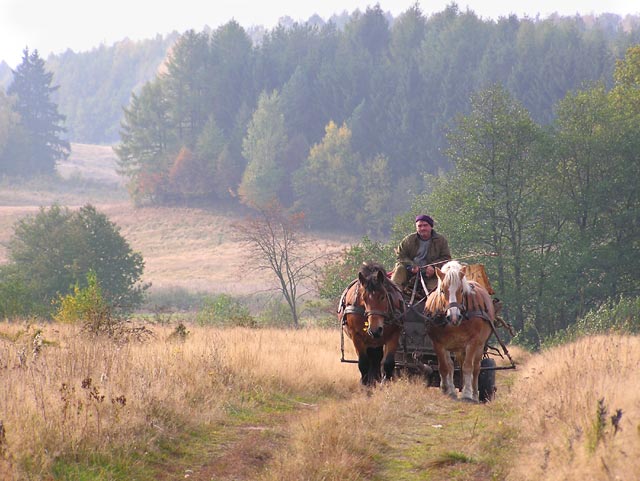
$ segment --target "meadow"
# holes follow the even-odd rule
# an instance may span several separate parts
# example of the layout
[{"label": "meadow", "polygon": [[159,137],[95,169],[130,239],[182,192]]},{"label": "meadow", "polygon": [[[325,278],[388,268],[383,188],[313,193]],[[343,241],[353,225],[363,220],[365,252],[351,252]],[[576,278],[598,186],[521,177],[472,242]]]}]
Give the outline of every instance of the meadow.
[{"label": "meadow", "polygon": [[[620,335],[588,337],[534,354],[510,345],[509,350],[519,367],[514,371],[497,371],[497,398],[488,404],[474,405],[453,401],[418,379],[404,376],[370,391],[361,388],[356,364],[341,363],[339,323],[294,329],[197,326],[182,312],[169,318],[131,320],[130,328],[144,326],[149,334],[141,339],[95,337],[78,326],[29,319],[0,323],[0,479],[5,480],[261,480],[551,480],[634,480],[640,470],[640,338]],[[242,218],[241,213],[176,207],[133,209],[116,177],[74,157],[62,170],[66,180],[57,189],[36,180],[27,185],[3,184],[0,189],[0,262],[6,262],[6,244],[15,220],[55,201],[73,208],[90,201],[119,226],[126,240],[146,259],[145,280],[150,281],[159,296],[175,288],[242,295],[271,286],[267,272],[254,271],[238,282],[249,253],[233,251],[230,226]],[[350,238],[318,238],[314,248],[329,256],[347,245]],[[100,166],[109,160],[109,152],[100,148]],[[347,340],[346,358],[356,356]]]},{"label": "meadow", "polygon": [[[239,244],[232,231],[232,225],[243,221],[249,211],[222,207],[201,209],[180,206],[164,207],[148,206],[135,208],[128,198],[123,179],[116,173],[116,158],[110,147],[72,144],[72,155],[57,168],[63,180],[57,184],[41,179],[20,183],[5,181],[0,184],[0,263],[7,262],[7,243],[11,236],[15,222],[27,215],[34,215],[41,206],[47,207],[55,203],[75,209],[89,202],[117,225],[133,250],[141,253],[145,261],[143,282],[152,284],[151,290],[158,292],[177,290],[186,290],[194,292],[219,293],[241,296],[258,292],[263,293],[271,291],[277,284],[270,271],[260,268],[260,261],[251,250]],[[305,255],[309,258],[330,259],[358,239],[353,236],[336,234],[320,236],[310,232],[308,239],[312,241],[305,246]]]},{"label": "meadow", "polygon": [[[154,334],[145,341],[121,343],[88,335],[77,326],[7,322],[0,324],[0,373],[3,389],[0,398],[0,478],[4,480],[40,479],[149,480],[193,479],[200,480],[279,480],[283,479],[334,480],[446,480],[582,480],[633,479],[640,468],[640,389],[637,370],[640,359],[640,340],[634,336],[589,337],[536,355],[511,347],[518,370],[497,372],[497,398],[489,404],[471,405],[454,401],[416,379],[404,377],[370,391],[359,387],[356,365],[340,363],[338,329],[260,329],[149,325]],[[349,345],[346,357],[354,357]]]}]

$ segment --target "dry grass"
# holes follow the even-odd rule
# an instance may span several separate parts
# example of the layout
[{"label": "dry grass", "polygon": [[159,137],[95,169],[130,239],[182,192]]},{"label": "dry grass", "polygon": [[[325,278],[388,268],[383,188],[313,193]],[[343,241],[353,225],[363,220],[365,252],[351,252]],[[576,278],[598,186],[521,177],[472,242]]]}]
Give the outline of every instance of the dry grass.
[{"label": "dry grass", "polygon": [[[509,478],[515,480],[636,480],[640,469],[640,377],[637,372],[640,361],[640,338],[613,335],[580,339],[574,343],[556,348],[533,357],[524,367],[513,393],[513,404],[520,407],[521,432],[519,459]],[[611,419],[618,409],[623,410],[617,434]],[[599,412],[599,399],[607,411]]]},{"label": "dry grass", "polygon": [[111,146],[103,145],[95,145],[75,143],[71,145],[71,153],[69,158],[58,163],[57,168],[58,173],[64,178],[77,177],[88,179],[108,184],[119,185],[124,185],[125,181],[116,171],[117,167],[117,157]]},{"label": "dry grass", "polygon": [[181,432],[218,424],[228,419],[231,406],[234,410],[251,409],[275,396],[344,397],[357,389],[357,381],[351,370],[338,364],[336,368],[327,371],[326,366],[335,365],[339,355],[334,332],[313,329],[302,331],[230,329],[221,331],[197,328],[181,343],[168,328],[155,327],[155,340],[144,344],[134,343],[119,345],[107,340],[86,337],[73,327],[64,325],[20,325],[0,324],[0,414],[7,436],[2,448],[5,465],[9,464],[17,476],[30,470],[36,478],[45,477],[56,457],[81,457],[91,452],[111,452],[118,448],[129,456],[144,446],[153,450],[154,439],[179,437]]},{"label": "dry grass", "polygon": [[[146,343],[116,344],[108,340],[87,337],[71,325],[0,324],[0,411],[7,438],[0,444],[0,471],[5,479],[46,478],[54,462],[87,459],[90,453],[101,453],[111,464],[143,454],[150,456],[168,441],[180,447],[186,432],[208,432],[201,443],[208,448],[189,464],[179,457],[166,460],[172,469],[160,478],[150,465],[149,479],[176,479],[187,465],[191,479],[405,480],[453,479],[462,480],[520,479],[577,480],[632,479],[638,468],[639,387],[637,373],[640,340],[634,337],[591,338],[535,356],[512,348],[519,370],[497,372],[498,398],[489,405],[470,405],[453,401],[414,380],[402,379],[370,392],[360,389],[356,365],[339,363],[339,334],[336,330],[220,329],[189,326],[190,334],[182,341],[173,328],[153,326],[156,336]],[[624,411],[616,434],[608,416],[599,430],[595,430],[599,399],[604,397],[611,416],[618,408]],[[353,358],[352,347],[347,343],[347,358]],[[93,479],[125,479],[106,476]]]}]

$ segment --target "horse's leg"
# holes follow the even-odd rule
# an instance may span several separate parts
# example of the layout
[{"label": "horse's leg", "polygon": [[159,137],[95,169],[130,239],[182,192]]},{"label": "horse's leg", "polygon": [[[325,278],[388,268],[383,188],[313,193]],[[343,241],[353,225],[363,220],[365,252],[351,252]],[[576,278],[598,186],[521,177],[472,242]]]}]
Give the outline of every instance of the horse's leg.
[{"label": "horse's leg", "polygon": [[448,352],[442,346],[434,344],[434,350],[436,353],[438,360],[438,367],[441,380],[440,383],[440,388],[444,394],[454,399],[457,399],[457,394],[453,379],[454,367],[451,357]]},{"label": "horse's leg", "polygon": [[462,367],[462,377],[463,383],[462,396],[462,400],[472,402],[479,402],[478,379],[480,369],[480,365],[482,353],[482,346],[478,345],[477,342],[472,342],[467,346]]},{"label": "horse's leg", "polygon": [[366,387],[369,383],[369,368],[370,362],[369,357],[365,351],[361,351],[358,356],[358,366],[361,376],[360,383]]},{"label": "horse's leg", "polygon": [[481,370],[482,358],[484,351],[484,345],[478,347],[475,357],[474,362],[473,385],[474,400],[477,402],[480,402],[479,395],[479,375]]},{"label": "horse's leg", "polygon": [[474,396],[474,382],[475,369],[474,371],[475,354],[469,351],[467,346],[467,352],[465,352],[464,359],[461,364],[462,376],[462,390],[461,397],[463,401],[475,401]]},{"label": "horse's leg", "polygon": [[385,346],[385,351],[386,353],[384,358],[383,367],[384,372],[383,381],[388,380],[392,380],[395,368],[395,353],[398,347],[400,336],[400,332],[399,328],[397,334],[390,339]]},{"label": "horse's leg", "polygon": [[382,345],[378,347],[371,347],[367,348],[368,366],[368,373],[367,377],[368,381],[368,384],[374,384],[381,380],[381,365],[383,353]]},{"label": "horse's leg", "polygon": [[475,402],[480,402],[479,395],[479,388],[478,381],[481,368],[482,354],[480,351],[480,354],[476,356],[474,363],[473,380],[473,397]]}]

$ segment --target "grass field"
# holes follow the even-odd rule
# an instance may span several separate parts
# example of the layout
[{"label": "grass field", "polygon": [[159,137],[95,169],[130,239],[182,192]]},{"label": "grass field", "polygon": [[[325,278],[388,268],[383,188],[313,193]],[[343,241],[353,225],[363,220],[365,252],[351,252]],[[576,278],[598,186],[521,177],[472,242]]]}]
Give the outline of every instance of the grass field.
[{"label": "grass field", "polygon": [[[511,347],[518,370],[497,372],[497,398],[489,404],[475,405],[454,401],[418,380],[403,377],[374,390],[361,389],[356,365],[340,363],[338,329],[257,329],[188,326],[185,332],[170,325],[149,325],[154,335],[144,342],[115,343],[111,339],[90,337],[74,325],[0,322],[0,422],[0,480],[29,480],[164,481],[183,479],[203,481],[266,480],[456,480],[460,481],[521,480],[578,481],[633,480],[640,469],[640,382],[636,373],[640,357],[640,338],[627,336],[585,338],[536,355]],[[347,343],[348,358],[354,354]]]},{"label": "grass field", "polygon": [[[6,245],[12,233],[15,222],[24,216],[36,213],[40,206],[48,206],[55,203],[75,208],[91,202],[121,229],[121,233],[134,250],[141,253],[145,261],[144,282],[152,282],[152,290],[178,288],[203,292],[241,295],[273,289],[277,284],[269,270],[255,268],[259,262],[251,251],[238,247],[231,230],[232,223],[241,221],[247,212],[236,209],[198,209],[182,207],[147,207],[135,208],[128,199],[122,180],[116,172],[116,159],[110,147],[73,144],[71,157],[59,166],[59,172],[65,181],[55,186],[38,180],[27,183],[0,185],[0,263],[7,262]],[[309,233],[311,240],[305,255],[311,258],[320,257],[328,258],[358,239],[351,236],[319,236]]]}]

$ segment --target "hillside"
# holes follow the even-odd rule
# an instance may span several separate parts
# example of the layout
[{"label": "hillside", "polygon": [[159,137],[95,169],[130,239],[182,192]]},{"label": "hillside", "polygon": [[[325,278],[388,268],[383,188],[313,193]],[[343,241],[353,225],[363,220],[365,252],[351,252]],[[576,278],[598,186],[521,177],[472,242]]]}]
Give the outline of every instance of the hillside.
[{"label": "hillside", "polygon": [[[268,271],[247,268],[256,261],[250,252],[238,248],[231,231],[231,225],[242,220],[246,212],[221,208],[204,210],[185,207],[151,207],[135,208],[128,200],[123,180],[116,172],[116,159],[111,147],[72,143],[72,154],[68,160],[59,165],[59,172],[66,181],[63,185],[53,186],[35,182],[19,185],[12,183],[0,184],[0,263],[7,262],[7,243],[13,231],[13,224],[23,216],[35,214],[39,207],[57,203],[75,208],[90,202],[120,227],[122,234],[134,250],[141,253],[146,263],[143,281],[152,283],[152,289],[184,288],[193,291],[238,294],[247,294],[272,288],[275,283]],[[338,253],[354,239],[314,235],[307,255],[315,257]]]}]

